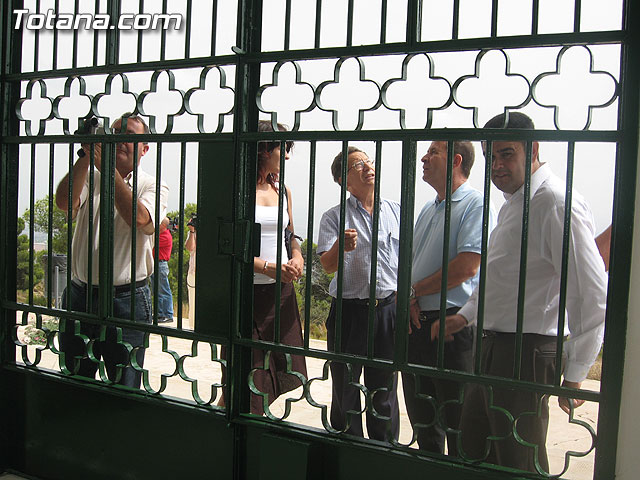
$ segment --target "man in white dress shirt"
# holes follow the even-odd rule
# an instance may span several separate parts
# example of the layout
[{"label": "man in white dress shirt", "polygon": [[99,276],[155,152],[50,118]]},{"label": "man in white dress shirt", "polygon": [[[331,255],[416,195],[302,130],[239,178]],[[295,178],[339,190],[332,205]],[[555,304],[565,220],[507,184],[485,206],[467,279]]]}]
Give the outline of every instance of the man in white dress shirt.
[{"label": "man in white dress shirt", "polygon": [[[146,142],[130,143],[116,143],[114,188],[113,253],[113,315],[117,318],[139,323],[152,323],[151,301],[148,278],[153,272],[153,234],[155,230],[156,194],[160,195],[160,220],[166,216],[168,187],[163,184],[157,187],[155,178],[138,168],[140,160],[150,148]],[[62,179],[56,191],[56,206],[67,213],[69,208],[69,193],[71,193],[71,213],[76,222],[72,243],[71,262],[72,279],[70,287],[63,293],[63,306],[77,312],[97,313],[99,304],[100,257],[107,253],[99,251],[100,229],[100,176],[102,172],[101,144],[97,143],[94,147],[93,192],[90,192],[90,164],[91,146],[86,143],[71,172]],[[68,319],[62,322],[60,335],[61,357],[60,365],[67,373],[94,378],[99,367],[102,380],[139,389],[141,372],[132,367],[129,349],[143,346],[144,331],[108,326],[102,339],[101,325]],[[142,117],[126,115],[113,124],[112,128],[115,133],[138,134],[150,133]],[[136,218],[133,218],[133,170],[137,169]],[[132,271],[132,237],[135,232],[136,238],[135,270]],[[139,366],[143,366],[144,348],[136,351],[136,360]],[[135,317],[131,318],[131,304],[135,305]],[[89,256],[91,256],[91,272],[89,272]],[[93,212],[90,208],[90,197],[93,202]]]},{"label": "man in white dress shirt", "polygon": [[[567,277],[565,328],[559,335],[569,336],[563,344],[563,365],[556,365],[556,358],[565,207],[565,185],[538,156],[538,141],[531,144],[531,171],[526,280],[522,329],[520,380],[544,384],[554,384],[557,368],[563,368],[564,387],[580,388],[601,347],[604,329],[607,278],[603,262],[594,240],[595,233],[592,215],[584,199],[574,189],[571,205],[571,221]],[[506,199],[488,243],[482,350],[481,354],[483,374],[514,379],[515,350],[519,291],[520,257],[526,158],[526,141],[494,141],[492,147],[492,181],[504,194]],[[493,387],[492,399],[487,388],[479,385],[468,385],[465,397],[461,422],[462,452],[468,458],[479,459],[532,472],[549,471],[545,444],[548,425],[548,397],[534,392]],[[446,334],[450,335],[467,325],[475,323],[478,309],[478,289],[457,314],[447,317]],[[484,128],[534,129],[533,122],[525,114],[510,112],[506,120],[504,113],[490,120]],[[582,400],[559,398],[559,406],[568,413],[582,404]],[[502,408],[514,416],[512,420],[496,406]],[[537,447],[527,447],[521,442],[527,442]],[[487,155],[487,145],[483,142],[483,150]],[[437,325],[431,335],[437,336]],[[501,437],[487,441],[488,436]]]}]

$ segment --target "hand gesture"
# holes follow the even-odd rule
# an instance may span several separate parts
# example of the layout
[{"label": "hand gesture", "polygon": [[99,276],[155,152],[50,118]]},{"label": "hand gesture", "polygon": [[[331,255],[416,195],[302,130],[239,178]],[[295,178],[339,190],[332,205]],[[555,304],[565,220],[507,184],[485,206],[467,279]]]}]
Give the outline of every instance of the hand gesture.
[{"label": "hand gesture", "polygon": [[94,164],[98,171],[101,171],[101,149],[102,143],[94,143],[92,144],[82,144],[82,149],[85,153],[87,159],[90,161],[91,151],[91,147],[93,144],[94,156]]},{"label": "hand gesture", "polygon": [[408,334],[412,334],[412,323],[417,329],[421,329],[420,316],[420,307],[418,303],[418,300],[414,298],[410,302],[410,318]]},{"label": "hand gesture", "polygon": [[[571,413],[571,404],[574,409],[579,407],[585,403],[585,400],[581,399],[576,399],[565,397],[558,397],[558,403],[561,409],[565,412],[570,415]],[[572,382],[564,380],[562,386],[567,387],[578,389],[582,388],[581,387],[581,382]]]},{"label": "hand gesture", "polygon": [[[467,320],[462,315],[456,314],[445,317],[445,342],[454,341],[453,335],[461,330],[467,326]],[[435,321],[431,326],[431,337],[432,341],[438,338],[440,326],[439,321]]]},{"label": "hand gesture", "polygon": [[301,255],[294,255],[292,259],[291,259],[286,263],[289,265],[294,269],[296,273],[296,277],[295,280],[297,280],[302,274],[303,273],[304,261]]},{"label": "hand gesture", "polygon": [[357,245],[357,237],[358,235],[356,229],[345,229],[344,251],[347,252],[353,251]]}]

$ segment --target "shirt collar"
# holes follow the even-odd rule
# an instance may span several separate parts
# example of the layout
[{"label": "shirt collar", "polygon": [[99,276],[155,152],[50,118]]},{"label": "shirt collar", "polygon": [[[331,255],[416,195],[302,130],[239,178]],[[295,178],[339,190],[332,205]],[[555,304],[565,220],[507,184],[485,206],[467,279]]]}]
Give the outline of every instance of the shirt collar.
[{"label": "shirt collar", "polygon": [[[544,162],[531,176],[530,187],[530,198],[532,198],[540,187],[552,174],[550,167]],[[504,193],[504,196],[507,201],[514,196],[524,196],[524,184],[513,194]]]},{"label": "shirt collar", "polygon": [[[451,201],[454,202],[460,201],[472,192],[472,187],[465,181],[452,193],[451,197]],[[436,195],[434,202],[436,206],[444,202],[438,200],[438,196]]]}]

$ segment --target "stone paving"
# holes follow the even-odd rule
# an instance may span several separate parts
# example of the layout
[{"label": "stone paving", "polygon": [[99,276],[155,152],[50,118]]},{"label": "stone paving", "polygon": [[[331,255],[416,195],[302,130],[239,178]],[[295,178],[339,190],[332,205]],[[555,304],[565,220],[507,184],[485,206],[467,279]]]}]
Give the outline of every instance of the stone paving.
[{"label": "stone paving", "polygon": [[[591,436],[584,427],[570,424],[567,416],[557,405],[557,400],[553,397],[550,401],[550,413],[549,432],[547,445],[552,473],[557,474],[562,471],[566,451],[584,452],[589,449],[591,444]],[[211,384],[220,382],[220,364],[211,360],[211,353],[208,344],[199,343],[197,357],[185,359],[185,371],[190,377],[198,379],[198,393],[205,401],[211,398]],[[153,334],[150,339],[150,346],[146,353],[145,366],[151,373],[150,378],[151,388],[159,389],[161,374],[171,374],[176,366],[172,356],[162,351],[161,337]],[[287,421],[322,429],[320,411],[303,400],[292,404],[292,409]],[[561,478],[576,480],[592,480],[594,453],[582,457],[572,457],[569,463],[569,471]],[[168,378],[165,395],[189,400],[193,400],[190,383],[185,381],[178,376]],[[410,443],[412,432],[404,404],[400,381],[398,396],[401,410],[400,442],[405,445]],[[317,402],[329,405],[331,397],[331,384],[330,379],[326,381],[315,381],[310,393]],[[596,429],[597,424],[598,404],[588,402],[576,410],[576,417]],[[181,355],[190,354],[192,341],[172,337],[168,337],[168,348]],[[284,413],[285,398],[297,399],[301,396],[302,386],[278,399],[271,407],[275,416],[280,416]],[[307,364],[309,378],[321,377],[324,361],[308,357]],[[48,351],[44,351],[40,366],[59,372],[57,356]],[[582,388],[598,391],[600,386],[598,381],[586,380]],[[327,345],[323,341],[311,340],[311,349],[325,350]],[[175,325],[175,320],[173,324],[163,324],[170,327]],[[20,362],[20,352],[16,358]]]}]

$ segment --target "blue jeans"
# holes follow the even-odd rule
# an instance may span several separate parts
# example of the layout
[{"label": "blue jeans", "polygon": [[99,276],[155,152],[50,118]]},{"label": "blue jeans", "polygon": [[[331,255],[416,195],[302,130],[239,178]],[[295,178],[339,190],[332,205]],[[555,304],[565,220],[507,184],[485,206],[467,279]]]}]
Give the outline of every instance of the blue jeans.
[{"label": "blue jeans", "polygon": [[[95,324],[73,320],[63,320],[61,324],[59,337],[61,356],[61,366],[65,366],[71,374],[78,375],[94,379],[99,366],[99,362],[103,361],[108,379],[114,383],[139,389],[141,379],[141,372],[137,371],[131,366],[130,355],[124,344],[129,344],[132,348],[144,346],[144,332],[125,328]],[[99,303],[97,287],[91,292],[92,304],[92,312],[87,312],[86,304],[87,294],[87,286],[81,286],[72,281],[70,291],[65,289],[62,299],[63,309],[70,305],[72,311],[92,313],[97,313]],[[146,285],[135,289],[135,322],[150,324],[152,320],[150,288]],[[131,294],[128,290],[124,292],[116,293],[113,300],[113,313],[116,318],[131,319]],[[137,365],[143,366],[145,349],[141,347],[135,355]],[[104,335],[101,339],[101,331],[104,327]]]},{"label": "blue jeans", "polygon": [[[168,318],[173,319],[173,299],[168,277],[169,272],[168,261],[160,260],[158,264],[158,290],[157,294],[158,298],[157,317],[160,318]],[[150,281],[154,282],[154,276],[153,274]]]}]

